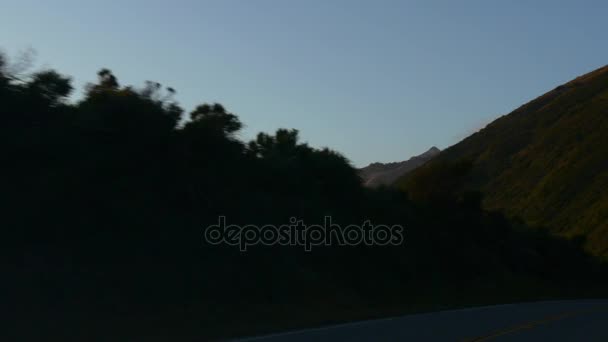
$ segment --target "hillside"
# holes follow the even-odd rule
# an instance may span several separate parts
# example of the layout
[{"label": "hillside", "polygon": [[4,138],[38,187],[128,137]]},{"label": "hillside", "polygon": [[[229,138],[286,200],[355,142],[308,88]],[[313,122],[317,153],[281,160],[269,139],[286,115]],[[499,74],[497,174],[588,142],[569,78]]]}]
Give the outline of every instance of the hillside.
[{"label": "hillside", "polygon": [[[608,256],[608,191],[608,134],[608,67],[605,66],[562,85],[496,120],[483,129],[442,152],[426,169],[437,167],[443,163],[464,160],[472,162],[467,186],[484,194],[484,206],[489,209],[499,209],[511,216],[518,216],[531,226],[546,227],[556,234],[568,237],[587,237],[586,247],[595,254]],[[416,170],[411,176],[410,181],[425,172]],[[398,184],[407,188],[405,179],[401,179]]]},{"label": "hillside", "polygon": [[425,152],[419,155],[412,157],[405,161],[389,163],[373,163],[359,170],[359,173],[363,180],[365,186],[374,188],[383,185],[388,185],[392,184],[400,177],[422,165],[440,153],[438,148],[433,146]]}]

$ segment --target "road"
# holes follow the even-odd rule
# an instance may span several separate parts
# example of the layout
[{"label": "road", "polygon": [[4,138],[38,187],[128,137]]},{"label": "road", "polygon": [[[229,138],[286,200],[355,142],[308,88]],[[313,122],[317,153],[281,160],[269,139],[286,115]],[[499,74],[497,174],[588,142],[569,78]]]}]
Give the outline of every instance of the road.
[{"label": "road", "polygon": [[368,321],[359,322],[237,340],[241,342],[290,342],[313,341],[484,341],[500,342],[509,341],[592,341],[604,342],[608,341],[608,300],[574,300],[572,301],[554,301],[514,304],[445,311]]}]

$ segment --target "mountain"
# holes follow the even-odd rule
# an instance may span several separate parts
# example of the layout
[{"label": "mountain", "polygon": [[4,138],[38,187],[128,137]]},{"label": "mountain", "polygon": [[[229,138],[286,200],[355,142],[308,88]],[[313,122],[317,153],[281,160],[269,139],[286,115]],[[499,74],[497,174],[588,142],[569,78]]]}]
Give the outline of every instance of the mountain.
[{"label": "mountain", "polygon": [[560,236],[585,238],[585,248],[597,255],[608,256],[608,171],[608,66],[604,66],[558,87],[492,122],[483,129],[445,150],[431,162],[410,175],[399,180],[399,186],[407,190],[408,186],[416,183],[416,178],[431,174],[430,169],[444,167],[450,162],[467,161],[470,165],[470,172],[463,186],[471,190],[479,190],[483,195],[483,206],[488,209],[503,211],[510,216],[519,218],[529,225],[546,228]]},{"label": "mountain", "polygon": [[401,176],[406,174],[425,163],[440,153],[440,150],[434,146],[425,152],[417,156],[412,157],[406,161],[387,163],[373,163],[359,170],[359,174],[363,178],[365,187],[377,187],[383,185],[391,185]]}]

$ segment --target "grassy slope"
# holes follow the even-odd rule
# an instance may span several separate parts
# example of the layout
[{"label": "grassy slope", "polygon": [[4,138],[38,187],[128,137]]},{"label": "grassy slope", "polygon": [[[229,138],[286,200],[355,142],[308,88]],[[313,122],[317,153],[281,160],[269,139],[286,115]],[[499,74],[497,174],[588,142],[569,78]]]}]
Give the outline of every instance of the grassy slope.
[{"label": "grassy slope", "polygon": [[511,113],[496,120],[485,128],[446,150],[435,160],[439,161],[469,159],[473,161],[470,186],[485,192],[484,205],[490,209],[502,209],[510,215],[522,217],[530,225],[548,227],[558,234],[570,237],[580,235],[588,236],[587,247],[595,254],[608,256],[608,191],[608,133],[608,67],[603,67],[559,87],[524,105]]}]

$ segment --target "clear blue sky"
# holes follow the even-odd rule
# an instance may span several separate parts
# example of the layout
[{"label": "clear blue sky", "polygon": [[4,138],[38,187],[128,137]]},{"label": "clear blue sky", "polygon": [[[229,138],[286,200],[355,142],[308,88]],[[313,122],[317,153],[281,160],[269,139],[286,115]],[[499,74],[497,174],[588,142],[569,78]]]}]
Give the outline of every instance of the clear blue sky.
[{"label": "clear blue sky", "polygon": [[500,115],[572,78],[608,63],[608,1],[461,1],[301,0],[133,1],[3,0],[0,11],[0,47],[11,56],[30,46],[36,50],[38,67],[50,66],[72,76],[77,86],[95,80],[95,72],[103,66],[112,69],[123,84],[141,85],[146,80],[154,80],[177,89],[179,102],[188,110],[203,102],[218,101],[240,116],[247,127],[241,136],[247,140],[260,131],[273,131],[278,127],[299,128],[303,140],[314,146],[328,146],[342,152],[358,167],[373,161],[397,161],[422,152],[433,145],[444,148],[455,143]]}]

